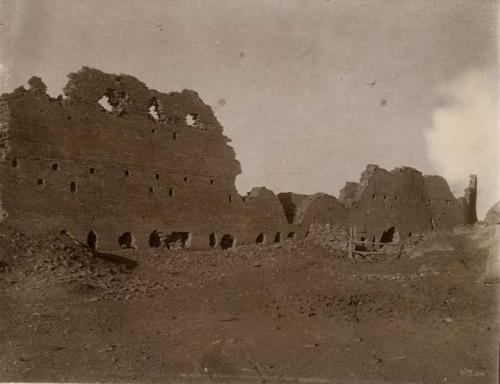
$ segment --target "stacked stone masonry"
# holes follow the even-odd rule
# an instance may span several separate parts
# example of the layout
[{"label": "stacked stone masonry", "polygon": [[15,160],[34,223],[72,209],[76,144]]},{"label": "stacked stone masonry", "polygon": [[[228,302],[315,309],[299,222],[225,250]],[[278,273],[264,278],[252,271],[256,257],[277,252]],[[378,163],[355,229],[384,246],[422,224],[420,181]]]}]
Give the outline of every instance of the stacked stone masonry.
[{"label": "stacked stone masonry", "polygon": [[305,195],[282,193],[277,196],[265,187],[255,188],[242,198],[235,189],[235,180],[241,169],[234,152],[211,108],[193,91],[162,93],[151,89],[132,76],[107,74],[95,69],[85,67],[70,76],[63,95],[52,99],[46,92],[46,86],[39,77],[30,78],[28,90],[22,87],[0,97],[0,215],[4,223],[28,232],[66,231],[92,247],[109,250],[128,247],[145,248],[158,246],[204,248],[215,247],[230,248],[239,244],[270,243],[306,237],[310,225],[356,226],[363,236],[378,238],[390,227],[396,227],[402,237],[435,229],[445,229],[474,220],[477,181],[472,179],[464,198],[455,199],[443,177],[425,176],[411,168],[401,168],[388,172],[374,165],[368,166],[358,183],[348,183],[338,198],[325,194]]}]

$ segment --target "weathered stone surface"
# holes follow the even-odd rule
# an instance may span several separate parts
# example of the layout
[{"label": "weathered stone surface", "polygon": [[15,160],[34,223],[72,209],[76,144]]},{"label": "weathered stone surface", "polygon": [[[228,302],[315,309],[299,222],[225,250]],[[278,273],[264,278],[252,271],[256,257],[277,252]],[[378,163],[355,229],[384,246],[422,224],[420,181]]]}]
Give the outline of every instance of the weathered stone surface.
[{"label": "weathered stone surface", "polygon": [[[173,92],[166,94],[151,90],[132,76],[107,74],[95,69],[85,67],[69,76],[64,98],[52,99],[46,93],[46,88],[40,78],[31,78],[29,91],[22,88],[1,97],[0,154],[4,160],[1,164],[1,195],[3,209],[8,213],[8,223],[25,231],[66,230],[84,242],[91,230],[96,234],[99,248],[111,249],[123,246],[147,247],[151,233],[156,230],[164,233],[187,232],[192,234],[192,247],[208,247],[210,233],[219,238],[224,234],[232,234],[240,243],[252,240],[262,231],[276,232],[281,222],[287,225],[276,196],[272,192],[263,198],[260,193],[251,193],[246,204],[235,188],[235,178],[241,171],[239,162],[211,108],[192,91]],[[104,95],[111,107],[108,111],[99,102]],[[266,207],[272,205],[272,210],[261,209],[260,202]]]},{"label": "weathered stone surface", "polygon": [[80,71],[70,74],[63,96],[54,99],[47,95],[42,78],[31,77],[28,90],[22,87],[0,97],[0,220],[25,232],[66,231],[93,248],[105,249],[124,248],[144,248],[152,246],[205,248],[281,241],[286,238],[304,238],[311,227],[346,228],[356,227],[357,237],[370,241],[399,237],[404,240],[413,235],[475,221],[476,178],[472,177],[464,197],[456,200],[444,179],[438,176],[424,176],[415,169],[404,167],[389,172],[373,164],[368,165],[358,183],[348,182],[337,198],[321,193],[308,196],[289,192],[276,195],[265,187],[254,188],[243,198],[235,189],[235,180],[241,169],[234,152],[210,106],[206,105],[194,91],[162,93],[151,89],[132,76],[109,74],[84,66]]},{"label": "weathered stone surface", "polygon": [[490,224],[500,224],[500,201],[499,201],[489,209],[485,217],[485,222],[489,223]]}]

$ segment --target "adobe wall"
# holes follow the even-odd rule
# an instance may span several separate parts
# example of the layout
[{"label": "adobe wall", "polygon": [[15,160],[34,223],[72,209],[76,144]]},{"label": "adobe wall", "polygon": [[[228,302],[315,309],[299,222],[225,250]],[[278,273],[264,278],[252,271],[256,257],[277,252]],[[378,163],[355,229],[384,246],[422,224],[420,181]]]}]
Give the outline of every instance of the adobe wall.
[{"label": "adobe wall", "polygon": [[[164,232],[183,231],[192,233],[192,247],[209,247],[209,234],[214,233],[219,238],[226,233],[233,235],[240,244],[250,241],[262,231],[278,231],[287,220],[277,216],[270,218],[263,207],[267,207],[266,198],[261,208],[259,197],[249,199],[249,207],[237,192],[234,182],[241,169],[229,142],[211,109],[192,91],[161,93],[150,89],[132,76],[107,74],[85,67],[78,72],[69,75],[70,80],[64,89],[65,98],[50,99],[40,78],[31,78],[29,91],[21,88],[2,96],[2,136],[8,130],[8,142],[2,144],[1,185],[0,190],[3,209],[7,212],[6,223],[27,231],[66,230],[84,241],[91,229],[96,232],[100,249],[116,249],[121,233],[131,232],[139,248],[147,247],[149,236],[155,229]],[[105,94],[113,108],[108,111],[97,103]],[[189,125],[186,118],[188,114],[195,117],[195,124]],[[152,107],[156,113],[156,117],[149,113]],[[275,203],[280,203],[274,194]]]},{"label": "adobe wall", "polygon": [[29,81],[29,89],[19,88],[0,98],[0,220],[27,232],[58,231],[64,229],[85,242],[90,231],[96,232],[99,249],[116,249],[123,234],[130,232],[135,246],[147,249],[153,231],[165,234],[176,232],[189,233],[189,245],[197,249],[217,246],[225,234],[231,235],[237,244],[267,243],[306,236],[312,225],[356,227],[358,237],[378,241],[384,232],[394,226],[402,239],[431,230],[448,229],[456,225],[474,221],[477,180],[473,177],[464,197],[456,200],[444,179],[438,176],[424,176],[414,168],[402,167],[389,172],[375,165],[368,165],[359,182],[348,182],[337,198],[326,194],[302,195],[289,192],[276,195],[265,187],[255,188],[242,198],[235,189],[235,178],[241,171],[239,162],[211,108],[193,91],[162,93],[151,89],[132,76],[108,74],[84,66],[79,72],[70,74],[63,96],[53,99],[46,94],[46,87],[40,78],[34,77]]},{"label": "adobe wall", "polygon": [[381,241],[383,236],[394,228],[393,238],[404,241],[413,236],[418,235],[434,230],[446,230],[467,222],[471,209],[475,209],[475,201],[469,206],[465,198],[454,198],[445,179],[439,176],[424,176],[421,172],[409,167],[396,168],[390,172],[370,163],[363,172],[359,182],[347,182],[340,192],[339,199],[325,194],[317,194],[309,196],[287,193],[282,193],[278,195],[284,207],[285,213],[297,228],[298,238],[306,237],[310,229],[320,226],[334,228],[355,228],[358,240]]},{"label": "adobe wall", "polygon": [[392,227],[396,229],[399,236],[403,241],[409,237],[433,230],[446,230],[464,223],[464,209],[450,191],[448,184],[444,178],[437,176],[423,176],[421,172],[409,167],[397,168],[389,172],[375,165],[369,165],[362,175],[359,183],[348,183],[345,188],[341,191],[339,200],[349,208],[348,226],[356,226],[358,237],[363,237],[369,240],[379,241],[383,233]]}]

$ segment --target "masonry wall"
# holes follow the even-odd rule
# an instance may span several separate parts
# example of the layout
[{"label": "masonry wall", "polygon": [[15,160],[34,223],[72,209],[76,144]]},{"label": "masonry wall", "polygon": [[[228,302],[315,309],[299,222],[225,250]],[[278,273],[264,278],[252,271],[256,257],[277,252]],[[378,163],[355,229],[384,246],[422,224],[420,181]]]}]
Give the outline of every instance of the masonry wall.
[{"label": "masonry wall", "polygon": [[255,188],[242,198],[235,189],[235,178],[241,171],[239,162],[211,108],[193,91],[163,93],[149,89],[140,81],[128,75],[115,75],[84,67],[79,72],[70,74],[64,97],[50,98],[43,81],[35,76],[29,80],[29,90],[22,87],[0,98],[0,221],[26,231],[67,231],[85,242],[91,232],[96,234],[98,248],[112,250],[124,245],[142,248],[151,247],[151,235],[159,233],[162,240],[175,232],[175,236],[186,236],[186,245],[196,248],[218,247],[230,235],[231,245],[279,242],[291,238],[305,238],[312,226],[356,227],[358,237],[378,241],[391,229],[402,239],[433,230],[449,229],[456,225],[474,221],[477,181],[473,177],[463,198],[455,199],[444,179],[438,176],[424,176],[415,169],[404,167],[389,171],[370,164],[362,174],[359,182],[348,182],[337,198],[326,194],[302,195],[289,192],[277,195],[264,187]]},{"label": "masonry wall", "polygon": [[[191,247],[208,247],[212,232],[219,239],[225,234],[231,234],[240,244],[252,240],[262,231],[277,232],[286,220],[278,217],[259,219],[261,214],[268,215],[259,205],[260,198],[253,198],[249,207],[236,191],[234,182],[241,168],[211,109],[192,90],[165,94],[150,89],[132,76],[106,74],[94,69],[84,68],[77,73],[70,74],[64,98],[53,99],[48,96],[40,79],[32,78],[29,91],[22,88],[2,97],[2,132],[8,131],[8,141],[2,145],[1,186],[2,208],[7,212],[6,223],[27,231],[66,230],[84,241],[91,229],[97,234],[99,247],[105,249],[119,248],[118,239],[123,233],[130,232],[139,248],[147,247],[150,234],[155,230],[167,233],[175,231],[191,233]],[[112,106],[109,111],[97,103],[105,94]],[[195,116],[195,123],[188,126],[187,115]],[[152,106],[157,118],[150,113]]]}]

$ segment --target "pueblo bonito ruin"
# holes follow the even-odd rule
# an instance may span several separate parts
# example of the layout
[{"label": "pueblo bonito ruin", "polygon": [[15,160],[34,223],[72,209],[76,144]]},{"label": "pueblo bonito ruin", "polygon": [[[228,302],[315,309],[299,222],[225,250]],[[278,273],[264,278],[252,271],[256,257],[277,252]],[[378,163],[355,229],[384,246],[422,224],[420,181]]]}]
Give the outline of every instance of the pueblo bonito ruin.
[{"label": "pueblo bonito ruin", "polygon": [[63,97],[50,98],[42,80],[34,76],[28,81],[29,88],[20,87],[0,98],[0,194],[0,215],[3,223],[24,231],[39,233],[64,230],[94,249],[141,248],[153,247],[230,248],[242,244],[279,242],[289,238],[300,239],[307,236],[312,226],[343,228],[356,227],[356,237],[373,241],[404,241],[412,236],[434,230],[442,230],[477,221],[475,205],[477,181],[473,175],[463,198],[454,198],[444,177],[426,176],[411,167],[397,168],[389,172],[375,165],[368,165],[358,183],[347,182],[338,198],[326,194],[302,195],[288,192],[277,195],[265,187],[254,188],[245,196],[240,196],[235,187],[235,180],[241,169],[234,152],[211,108],[193,91],[163,93],[150,89],[133,76],[109,74],[84,66],[79,72],[69,74]]}]

